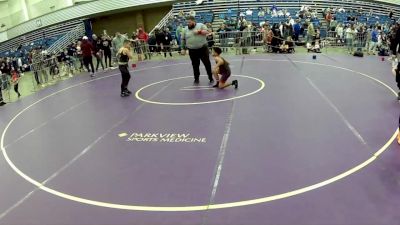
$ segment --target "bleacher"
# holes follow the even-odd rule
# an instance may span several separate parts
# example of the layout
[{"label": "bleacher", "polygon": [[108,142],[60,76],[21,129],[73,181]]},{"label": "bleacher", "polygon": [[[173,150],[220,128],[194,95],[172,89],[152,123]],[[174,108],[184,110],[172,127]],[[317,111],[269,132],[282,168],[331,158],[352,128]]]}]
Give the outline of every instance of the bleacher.
[{"label": "bleacher", "polygon": [[82,24],[82,20],[74,20],[48,27],[29,33],[23,35],[4,42],[0,44],[0,57],[23,57],[26,62],[27,58],[27,54],[31,50],[36,47],[41,46],[45,49],[50,46],[56,41],[72,29],[81,24]]},{"label": "bleacher", "polygon": [[[302,0],[301,2],[297,0],[242,0],[239,2],[226,0],[217,2],[209,1],[197,6],[194,2],[181,2],[173,5],[174,15],[177,15],[180,10],[182,10],[186,13],[194,9],[197,13],[208,12],[211,10],[221,19],[230,18],[236,19],[238,10],[244,12],[248,9],[253,10],[253,15],[250,17],[246,16],[246,20],[251,21],[257,24],[263,21],[267,20],[271,23],[278,23],[285,19],[283,18],[272,17],[266,14],[263,18],[258,17],[258,9],[261,7],[270,7],[275,4],[278,8],[283,8],[289,11],[292,17],[295,18],[296,13],[300,10],[301,5],[307,5],[318,11],[319,20],[313,21],[317,26],[322,20],[322,10],[328,8],[337,8],[344,7],[346,10],[351,9],[358,9],[362,7],[364,12],[369,12],[372,8],[374,15],[368,18],[368,23],[366,20],[367,16],[365,15],[359,18],[360,20],[364,20],[369,24],[373,24],[377,22],[384,23],[389,20],[388,13],[390,8],[394,8],[394,18],[400,18],[400,5],[389,5],[382,3],[368,1],[348,0]],[[341,22],[346,22],[348,13],[342,15],[337,15]],[[205,22],[200,19],[199,22]],[[375,18],[379,16],[379,20]]]},{"label": "bleacher", "polygon": [[356,17],[359,22],[367,24],[368,26],[373,25],[374,25],[377,23],[382,24],[391,23],[391,20],[388,15],[383,15],[373,14],[370,16],[365,13],[361,14],[363,15],[358,15],[358,13],[353,13],[355,12],[349,13],[350,12],[346,12],[344,13],[337,13],[334,15],[339,23],[344,23],[342,24],[348,23],[347,20],[347,18],[352,16]]},{"label": "bleacher", "polygon": [[212,23],[213,21],[214,13],[212,12],[200,12],[195,14],[197,15],[195,16],[196,20],[202,21],[202,23]]},{"label": "bleacher", "polygon": [[[259,16],[260,9],[254,9],[252,15],[245,15],[244,17],[246,20],[258,25],[262,22],[269,21],[270,24],[272,24],[284,22],[289,18],[285,16],[278,17],[274,17],[270,14],[265,13],[265,15],[263,16]],[[231,19],[236,20],[238,15],[238,11],[236,10],[227,10],[224,12],[222,12],[218,14],[220,19],[227,20]],[[286,9],[287,11],[293,19],[300,19],[296,14],[297,14],[300,9],[299,7],[295,8],[290,8]],[[311,19],[311,22],[313,22],[315,26],[319,26],[320,22],[318,18],[314,19]],[[301,19],[304,23],[305,19]],[[241,11],[242,13],[245,11]],[[240,11],[239,14],[240,16]]]},{"label": "bleacher", "polygon": [[[234,26],[240,13],[245,13],[244,18],[257,26],[262,22],[267,21],[271,24],[279,23],[287,20],[287,17],[273,17],[269,14],[265,13],[265,15],[260,17],[258,15],[260,8],[271,8],[274,4],[278,9],[284,9],[288,11],[293,19],[298,19],[297,14],[302,6],[306,5],[317,11],[317,18],[311,18],[311,22],[313,23],[315,28],[321,28],[320,32],[322,37],[327,36],[327,24],[323,15],[323,10],[336,8],[338,9],[343,7],[347,13],[336,13],[335,16],[339,23],[348,24],[347,18],[350,16],[356,16],[359,21],[368,25],[373,25],[377,23],[384,24],[392,21],[388,15],[390,9],[393,9],[393,16],[396,20],[400,18],[400,5],[369,1],[349,0],[304,0],[300,1],[296,0],[241,0],[240,2],[228,0],[214,1],[209,0],[198,6],[195,1],[174,3],[171,13],[166,17],[174,19],[169,19],[167,25],[170,29],[173,37],[178,24],[186,25],[185,17],[179,17],[179,11],[183,11],[186,16],[192,9],[197,13],[196,18],[198,22],[205,23],[212,22],[212,26],[214,30],[218,29],[221,23],[232,21]],[[362,8],[363,12],[361,16],[357,16],[357,12],[349,12]],[[251,16],[245,14],[248,9],[253,11]],[[367,16],[371,9],[373,10],[373,15]],[[306,18],[302,18],[299,23],[304,23]]]}]

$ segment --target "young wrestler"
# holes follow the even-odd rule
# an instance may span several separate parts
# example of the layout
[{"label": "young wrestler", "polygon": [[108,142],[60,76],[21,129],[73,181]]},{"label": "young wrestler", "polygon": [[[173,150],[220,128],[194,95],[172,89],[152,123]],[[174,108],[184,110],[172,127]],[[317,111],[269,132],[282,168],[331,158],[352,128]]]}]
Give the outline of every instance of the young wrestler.
[{"label": "young wrestler", "polygon": [[213,53],[212,54],[216,62],[216,64],[213,70],[213,75],[217,82],[213,87],[217,87],[221,89],[232,85],[236,88],[238,88],[238,81],[234,80],[230,83],[226,83],[231,74],[231,70],[230,69],[229,64],[225,59],[221,57],[222,50],[218,47],[214,47],[213,49]]},{"label": "young wrestler", "polygon": [[133,58],[131,51],[131,44],[129,40],[125,40],[122,47],[118,50],[117,59],[118,59],[119,69],[121,73],[122,78],[121,89],[121,97],[126,97],[130,95],[131,93],[128,89],[129,79],[130,81],[131,76],[128,69],[128,64],[129,60]]}]

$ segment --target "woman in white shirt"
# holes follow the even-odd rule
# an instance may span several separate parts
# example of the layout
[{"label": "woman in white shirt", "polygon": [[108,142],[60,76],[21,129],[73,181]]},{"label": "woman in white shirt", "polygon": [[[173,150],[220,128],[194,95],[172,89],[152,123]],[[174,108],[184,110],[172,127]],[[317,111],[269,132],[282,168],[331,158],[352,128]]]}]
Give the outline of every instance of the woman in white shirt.
[{"label": "woman in white shirt", "polygon": [[337,35],[338,41],[341,43],[343,43],[343,34],[344,30],[342,24],[340,24],[336,27],[336,31],[335,29]]},{"label": "woman in white shirt", "polygon": [[351,26],[346,29],[346,43],[348,48],[348,52],[349,54],[353,54],[353,43],[355,35],[358,32],[355,29],[353,24],[351,24]]}]

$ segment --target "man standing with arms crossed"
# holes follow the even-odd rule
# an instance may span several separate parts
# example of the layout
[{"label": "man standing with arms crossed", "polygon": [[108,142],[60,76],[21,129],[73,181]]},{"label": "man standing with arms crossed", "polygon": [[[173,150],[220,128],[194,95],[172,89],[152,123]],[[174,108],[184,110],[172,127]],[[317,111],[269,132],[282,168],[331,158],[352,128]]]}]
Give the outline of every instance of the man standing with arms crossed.
[{"label": "man standing with arms crossed", "polygon": [[206,26],[200,23],[196,23],[195,18],[190,15],[187,19],[188,26],[183,29],[182,36],[182,54],[185,54],[187,48],[189,51],[189,55],[192,62],[193,69],[194,73],[194,83],[197,84],[199,83],[200,71],[199,67],[200,65],[200,60],[202,61],[206,69],[209,81],[212,83],[214,82],[212,75],[211,65],[209,57],[209,51],[206,37],[209,33]]}]

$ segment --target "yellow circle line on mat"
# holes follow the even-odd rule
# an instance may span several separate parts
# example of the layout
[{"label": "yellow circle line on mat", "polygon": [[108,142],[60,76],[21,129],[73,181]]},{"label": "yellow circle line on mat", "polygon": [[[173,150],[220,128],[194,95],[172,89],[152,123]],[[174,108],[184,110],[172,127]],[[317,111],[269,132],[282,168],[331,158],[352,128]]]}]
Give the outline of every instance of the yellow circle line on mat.
[{"label": "yellow circle line on mat", "polygon": [[[3,155],[5,159],[12,169],[19,175],[26,180],[42,190],[52,194],[72,201],[97,206],[117,209],[143,211],[168,211],[172,212],[183,211],[197,211],[213,209],[218,209],[245,206],[268,202],[286,198],[304,193],[327,185],[342,179],[350,175],[355,173],[373,162],[386,150],[395,139],[399,131],[398,128],[389,140],[377,151],[368,159],[355,167],[336,176],[318,183],[309,186],[283,193],[265,197],[255,199],[232,202],[218,204],[206,205],[182,206],[151,206],[129,205],[118,204],[98,201],[87,199],[72,195],[67,194],[50,188],[28,176],[16,167],[9,157],[4,146],[4,139],[6,132],[14,121],[24,112],[30,108],[43,100],[61,92],[78,86],[82,84],[92,82],[96,80],[107,78],[116,75],[109,75],[107,76],[88,81],[68,87],[47,96],[33,103],[29,106],[25,108],[13,117],[7,125],[2,134],[0,143]],[[336,66],[300,61],[292,61],[299,63],[319,65],[341,69],[356,73],[373,80],[386,87],[396,96],[397,94],[392,88],[381,81],[368,75],[349,69]],[[284,61],[282,60],[254,59],[246,59],[246,61]],[[176,64],[166,65],[167,66],[173,66]],[[144,71],[148,69],[140,69]]]},{"label": "yellow circle line on mat", "polygon": [[176,102],[177,103],[169,102],[161,102],[148,100],[141,97],[140,94],[143,90],[151,86],[170,81],[175,80],[190,78],[193,78],[193,76],[187,76],[168,79],[152,83],[145,86],[136,91],[135,96],[138,100],[148,103],[152,104],[165,105],[177,106],[192,105],[197,105],[215,103],[233,100],[243,98],[248,96],[253,95],[261,91],[265,86],[265,84],[263,80],[254,77],[243,75],[231,75],[233,76],[247,78],[252,79],[257,81],[261,84],[259,88],[256,90],[252,92],[242,95],[224,99],[210,101],[196,102],[184,102],[180,103]]}]

